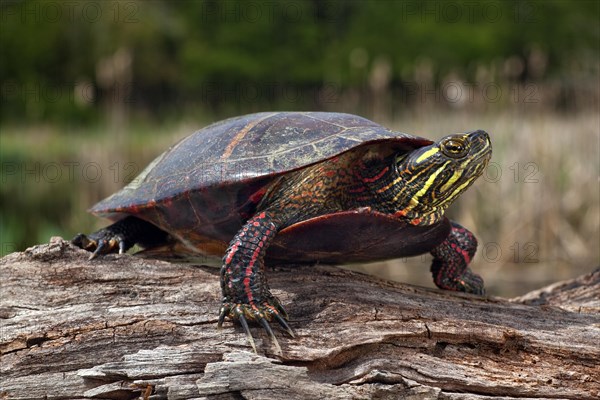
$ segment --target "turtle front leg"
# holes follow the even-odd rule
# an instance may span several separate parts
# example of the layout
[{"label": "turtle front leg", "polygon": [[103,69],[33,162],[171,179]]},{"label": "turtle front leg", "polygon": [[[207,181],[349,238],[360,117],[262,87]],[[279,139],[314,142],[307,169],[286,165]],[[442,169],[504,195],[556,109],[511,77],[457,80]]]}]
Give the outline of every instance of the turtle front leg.
[{"label": "turtle front leg", "polygon": [[466,292],[481,295],[485,294],[484,283],[482,278],[478,275],[472,272],[468,265],[475,254],[477,247],[477,241],[474,235],[465,228],[453,221],[452,224],[451,232],[446,240],[431,251],[434,258],[431,266],[431,270],[435,284],[442,289]]},{"label": "turtle front leg", "polygon": [[225,317],[239,321],[244,329],[255,352],[256,348],[248,327],[247,320],[258,322],[263,326],[278,348],[280,348],[268,322],[274,319],[292,336],[294,336],[292,331],[286,322],[287,314],[277,299],[271,293],[265,276],[264,257],[267,249],[278,231],[278,225],[269,213],[263,211],[251,218],[247,222],[231,241],[223,259],[223,265],[220,273],[223,296],[223,303],[220,312],[218,326],[221,327]]}]

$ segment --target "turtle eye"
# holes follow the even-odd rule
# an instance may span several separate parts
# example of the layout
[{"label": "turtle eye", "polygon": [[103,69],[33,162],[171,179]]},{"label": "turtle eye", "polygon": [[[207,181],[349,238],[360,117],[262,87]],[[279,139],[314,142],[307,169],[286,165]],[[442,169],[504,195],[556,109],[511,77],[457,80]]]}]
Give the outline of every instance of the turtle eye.
[{"label": "turtle eye", "polygon": [[468,147],[462,138],[452,137],[453,138],[448,138],[444,140],[440,143],[440,147],[443,154],[449,157],[454,158],[460,158],[465,156],[468,152]]}]

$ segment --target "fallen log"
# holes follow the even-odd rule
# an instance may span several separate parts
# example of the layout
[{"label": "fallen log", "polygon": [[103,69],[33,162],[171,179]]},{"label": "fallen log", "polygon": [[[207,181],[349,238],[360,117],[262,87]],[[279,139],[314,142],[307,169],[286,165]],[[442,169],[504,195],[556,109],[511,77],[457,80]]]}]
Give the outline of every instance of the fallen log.
[{"label": "fallen log", "polygon": [[514,299],[473,296],[391,282],[328,266],[285,266],[269,273],[272,290],[290,312],[290,324],[297,334],[295,340],[276,330],[282,350],[279,354],[261,327],[252,327],[259,355],[253,353],[242,330],[228,321],[222,330],[216,329],[220,295],[217,268],[171,263],[126,255],[109,255],[88,262],[88,253],[56,237],[49,242],[0,259],[1,376],[0,399],[59,399],[72,398],[137,399],[356,399],[437,398],[441,399],[542,398],[596,399],[600,397],[600,271]]}]

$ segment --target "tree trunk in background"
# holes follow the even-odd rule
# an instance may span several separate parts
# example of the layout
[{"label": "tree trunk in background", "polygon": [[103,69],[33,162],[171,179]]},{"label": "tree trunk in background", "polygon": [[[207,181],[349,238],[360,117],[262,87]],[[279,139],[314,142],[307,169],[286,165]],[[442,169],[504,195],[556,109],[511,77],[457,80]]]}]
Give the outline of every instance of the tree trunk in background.
[{"label": "tree trunk in background", "polygon": [[544,398],[597,399],[600,395],[600,271],[515,299],[483,298],[395,283],[331,267],[286,267],[269,272],[271,286],[290,314],[291,325],[298,335],[295,340],[276,330],[283,354],[279,354],[261,328],[252,328],[260,356],[253,354],[242,330],[227,321],[221,331],[216,329],[220,292],[217,269],[124,256],[107,256],[88,262],[88,254],[56,237],[50,243],[9,255],[0,261],[2,334],[0,348],[2,352],[0,398],[21,399],[45,398],[166,399],[210,398],[221,399],[320,399],[421,398],[425,399]]}]

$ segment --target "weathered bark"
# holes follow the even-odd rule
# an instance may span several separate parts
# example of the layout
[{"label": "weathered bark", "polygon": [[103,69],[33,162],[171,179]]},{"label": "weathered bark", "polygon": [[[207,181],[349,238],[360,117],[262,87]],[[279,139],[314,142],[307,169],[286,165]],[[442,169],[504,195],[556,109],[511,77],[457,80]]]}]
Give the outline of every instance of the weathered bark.
[{"label": "weathered bark", "polygon": [[112,399],[147,398],[281,399],[422,398],[458,399],[509,398],[549,398],[596,399],[600,394],[600,271],[519,299],[483,298],[389,282],[331,267],[284,267],[270,273],[271,288],[290,312],[291,325],[298,335],[294,340],[277,330],[283,353],[279,354],[261,328],[252,328],[261,355],[254,355],[242,331],[228,322],[221,331],[215,328],[220,297],[218,269],[144,259],[133,256],[107,256],[88,262],[88,254],[55,237],[51,242],[1,259],[1,369],[0,398],[108,398]]}]

